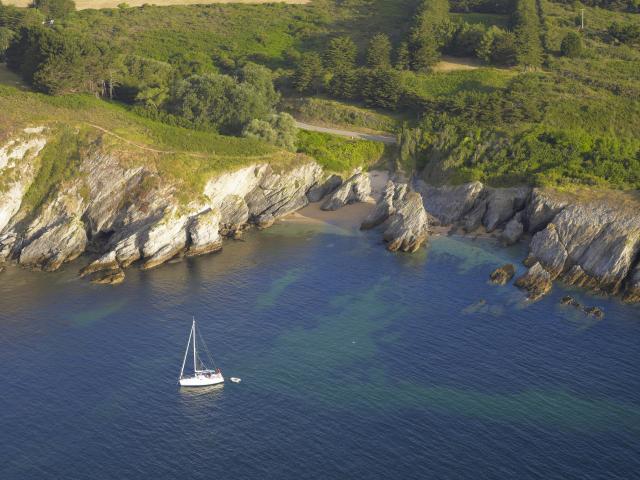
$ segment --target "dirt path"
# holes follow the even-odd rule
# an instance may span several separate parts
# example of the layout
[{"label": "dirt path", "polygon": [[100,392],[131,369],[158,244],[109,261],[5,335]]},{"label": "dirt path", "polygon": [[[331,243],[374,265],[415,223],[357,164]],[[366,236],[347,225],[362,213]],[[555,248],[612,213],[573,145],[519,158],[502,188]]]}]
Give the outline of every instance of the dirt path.
[{"label": "dirt path", "polygon": [[324,127],[309,124],[304,122],[296,121],[296,126],[300,129],[304,130],[331,134],[344,137],[380,142],[388,144],[397,144],[397,139],[394,135],[370,134],[334,128]]},{"label": "dirt path", "polygon": [[246,159],[259,160],[267,159],[271,158],[271,154],[247,156],[248,155],[223,155],[213,152],[206,154],[191,152],[171,150],[161,150],[136,143],[121,136],[112,131],[91,123],[85,122],[85,124],[117,139],[127,144],[142,150],[160,154],[181,154],[197,158],[208,158],[213,156],[219,158],[236,158],[241,157]]}]

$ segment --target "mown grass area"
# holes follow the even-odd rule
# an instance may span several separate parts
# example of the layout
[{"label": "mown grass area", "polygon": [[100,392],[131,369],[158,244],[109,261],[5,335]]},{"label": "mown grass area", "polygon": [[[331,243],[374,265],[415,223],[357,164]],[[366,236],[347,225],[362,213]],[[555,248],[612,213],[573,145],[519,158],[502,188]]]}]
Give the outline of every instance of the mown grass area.
[{"label": "mown grass area", "polygon": [[481,24],[488,27],[494,25],[503,28],[507,28],[510,23],[510,18],[508,15],[484,13],[477,13],[473,12],[471,13],[452,13],[450,14],[452,21],[460,23],[465,22],[471,24]]},{"label": "mown grass area", "polygon": [[384,132],[396,132],[400,126],[403,118],[400,114],[393,114],[387,111],[378,111],[365,108],[361,106],[339,101],[322,98],[289,98],[282,101],[281,107],[302,121],[322,126],[344,127],[344,128],[367,133]]},{"label": "mown grass area", "polygon": [[298,145],[299,151],[313,157],[328,171],[347,174],[358,168],[366,168],[377,164],[383,161],[385,156],[385,147],[383,143],[360,140],[353,140],[316,132],[300,131],[298,137]]},{"label": "mown grass area", "polygon": [[474,70],[440,72],[429,74],[424,74],[407,71],[403,72],[401,78],[405,91],[423,99],[431,99],[456,95],[464,91],[493,92],[505,87],[508,83],[518,72],[514,71],[490,68],[482,68]]}]

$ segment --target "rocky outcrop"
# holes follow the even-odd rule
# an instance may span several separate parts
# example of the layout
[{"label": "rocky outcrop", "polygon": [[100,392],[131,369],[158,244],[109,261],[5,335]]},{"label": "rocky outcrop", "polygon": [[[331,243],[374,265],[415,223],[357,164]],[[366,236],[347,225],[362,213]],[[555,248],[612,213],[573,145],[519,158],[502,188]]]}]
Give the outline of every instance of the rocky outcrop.
[{"label": "rocky outcrop", "polygon": [[530,189],[526,187],[520,187],[516,188],[490,189],[486,199],[487,207],[486,212],[483,218],[483,224],[488,232],[492,232],[499,227],[507,223],[514,215],[514,213],[524,208],[526,200],[530,193]]},{"label": "rocky outcrop", "polygon": [[523,212],[518,212],[520,213],[515,214],[511,220],[507,223],[504,229],[500,234],[500,238],[504,244],[508,245],[512,245],[516,243],[520,240],[524,233],[524,226],[522,220]]},{"label": "rocky outcrop", "polygon": [[532,190],[531,195],[524,210],[523,221],[526,232],[535,233],[546,227],[567,204],[566,200],[562,200],[551,194],[536,188]]},{"label": "rocky outcrop", "polygon": [[42,128],[24,129],[17,137],[0,147],[0,232],[2,232],[20,208],[24,195],[32,183],[37,172],[35,159],[45,146],[47,142]]},{"label": "rocky outcrop", "polygon": [[414,186],[415,190],[422,195],[425,209],[432,215],[436,217],[443,225],[449,225],[458,222],[465,214],[473,209],[477,199],[481,196],[484,190],[483,184],[479,182],[475,182],[463,185],[455,186],[434,186],[430,185],[419,179]]},{"label": "rocky outcrop", "polygon": [[308,162],[292,170],[281,173],[273,172],[270,167],[266,169],[258,184],[245,197],[250,217],[253,223],[258,224],[272,223],[273,219],[286,215],[303,207],[308,204],[307,192],[316,184],[322,175],[322,170],[319,165],[314,162]]},{"label": "rocky outcrop", "polygon": [[564,208],[546,228],[535,234],[531,242],[528,263],[539,262],[553,277],[562,276],[568,283],[597,289],[610,293],[620,293],[623,287],[625,280],[632,272],[640,250],[640,216],[617,208],[601,205],[571,205]]},{"label": "rocky outcrop", "polygon": [[219,233],[220,217],[219,211],[215,210],[208,210],[193,218],[188,228],[188,240],[189,246],[188,255],[191,256],[201,255],[218,251],[222,249],[222,239]]},{"label": "rocky outcrop", "polygon": [[504,285],[512,279],[515,274],[515,266],[511,264],[507,264],[500,267],[493,271],[490,275],[490,281],[497,285]]},{"label": "rocky outcrop", "polygon": [[366,173],[358,172],[347,180],[325,200],[321,206],[321,210],[333,211],[353,203],[366,201],[369,197],[371,193],[371,185],[369,177]]},{"label": "rocky outcrop", "polygon": [[528,292],[528,298],[533,301],[537,300],[550,291],[552,286],[552,278],[548,271],[543,268],[540,263],[535,263],[527,272],[515,281],[516,286]]},{"label": "rocky outcrop", "polygon": [[369,229],[381,225],[383,230],[383,238],[387,245],[387,249],[391,251],[415,252],[426,242],[428,235],[428,217],[423,205],[422,198],[417,192],[410,190],[406,184],[395,184],[390,181],[372,213],[366,218],[361,227],[363,229]]},{"label": "rocky outcrop", "polygon": [[20,251],[19,262],[20,264],[48,271],[53,271],[57,269],[64,263],[75,259],[84,252],[87,242],[87,238],[84,225],[79,218],[69,218],[50,228],[43,231],[41,235],[34,239]]},{"label": "rocky outcrop", "polygon": [[628,303],[640,303],[640,261],[638,261],[633,272],[630,276],[624,293],[623,300]]},{"label": "rocky outcrop", "polygon": [[316,183],[307,193],[307,197],[310,202],[317,202],[321,201],[324,197],[333,192],[342,184],[342,178],[338,175],[330,175],[326,180]]},{"label": "rocky outcrop", "polygon": [[600,307],[594,306],[584,306],[580,304],[577,300],[570,296],[563,296],[560,302],[563,305],[571,306],[581,311],[585,314],[589,316],[595,317],[596,319],[600,319],[604,318],[604,311]]}]

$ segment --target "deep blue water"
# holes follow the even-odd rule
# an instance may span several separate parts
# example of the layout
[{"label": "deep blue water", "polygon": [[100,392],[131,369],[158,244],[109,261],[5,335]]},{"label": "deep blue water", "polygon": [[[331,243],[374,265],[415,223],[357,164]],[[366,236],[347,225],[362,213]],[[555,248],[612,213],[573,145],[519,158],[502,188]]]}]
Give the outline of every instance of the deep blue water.
[{"label": "deep blue water", "polygon": [[[131,269],[124,284],[113,288],[94,286],[76,278],[77,264],[55,274],[32,273],[12,268],[0,275],[0,479],[422,479],[427,478],[640,479],[640,309],[573,291],[581,302],[604,307],[607,318],[598,322],[558,303],[566,291],[558,285],[544,300],[528,306],[515,288],[488,285],[488,272],[505,261],[520,262],[522,249],[503,250],[488,240],[433,238],[428,249],[413,256],[386,253],[375,232],[363,234],[307,225],[284,225],[247,236],[246,242],[230,242],[221,254],[180,262],[147,273]],[[182,390],[176,385],[192,314],[225,376],[242,376],[242,383],[196,392]]]}]

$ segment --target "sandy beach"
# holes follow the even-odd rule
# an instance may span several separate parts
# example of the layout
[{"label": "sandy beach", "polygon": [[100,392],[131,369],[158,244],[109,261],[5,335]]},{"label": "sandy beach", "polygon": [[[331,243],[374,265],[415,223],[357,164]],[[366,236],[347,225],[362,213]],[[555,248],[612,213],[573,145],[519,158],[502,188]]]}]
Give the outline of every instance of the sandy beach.
[{"label": "sandy beach", "polygon": [[335,211],[324,211],[320,209],[321,202],[312,203],[298,211],[284,217],[281,221],[288,222],[326,224],[338,227],[347,230],[358,230],[362,222],[373,209],[376,205],[372,202],[358,203],[352,204]]}]

